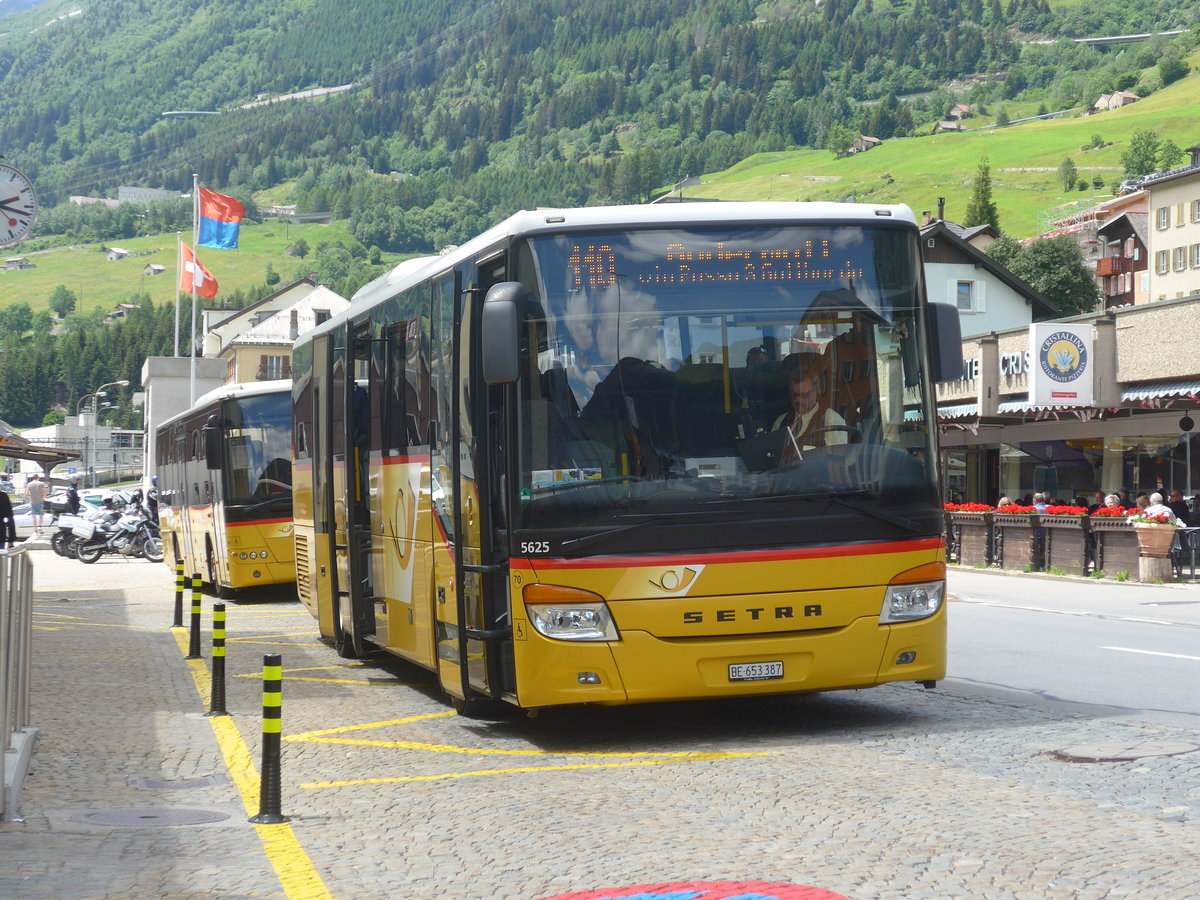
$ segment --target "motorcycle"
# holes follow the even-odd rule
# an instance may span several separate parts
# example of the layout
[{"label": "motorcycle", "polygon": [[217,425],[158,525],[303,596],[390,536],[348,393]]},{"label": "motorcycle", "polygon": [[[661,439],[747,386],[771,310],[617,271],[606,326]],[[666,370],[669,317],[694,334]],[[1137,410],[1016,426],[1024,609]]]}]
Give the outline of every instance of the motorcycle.
[{"label": "motorcycle", "polygon": [[77,559],[88,564],[94,563],[107,553],[130,557],[142,557],[154,562],[163,562],[163,551],[160,533],[157,525],[141,505],[134,503],[112,521],[112,515],[106,516],[110,521],[97,524],[92,522],[78,523],[73,526],[72,531],[77,540],[73,547]]},{"label": "motorcycle", "polygon": [[100,523],[115,522],[119,514],[111,502],[103,506],[74,515],[67,513],[60,514],[53,522],[57,529],[50,539],[50,547],[60,556],[71,559],[77,558],[75,548],[81,538],[75,532],[76,526],[85,526],[80,529],[90,537],[93,532],[85,527],[90,523]]}]

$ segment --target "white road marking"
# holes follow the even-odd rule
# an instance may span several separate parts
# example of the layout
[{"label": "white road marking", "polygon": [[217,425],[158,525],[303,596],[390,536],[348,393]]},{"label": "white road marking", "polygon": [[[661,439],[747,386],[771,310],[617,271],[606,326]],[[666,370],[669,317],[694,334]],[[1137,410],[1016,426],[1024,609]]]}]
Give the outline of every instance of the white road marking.
[{"label": "white road marking", "polygon": [[1110,646],[1105,646],[1100,649],[1147,655],[1197,661],[1200,661],[1200,656],[1194,656],[1129,648]]}]

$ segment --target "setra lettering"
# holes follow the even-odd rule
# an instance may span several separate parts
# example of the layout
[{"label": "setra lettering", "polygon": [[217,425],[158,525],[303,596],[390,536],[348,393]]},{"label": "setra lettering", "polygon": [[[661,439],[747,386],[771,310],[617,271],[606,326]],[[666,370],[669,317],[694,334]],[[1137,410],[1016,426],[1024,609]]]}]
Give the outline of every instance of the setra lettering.
[{"label": "setra lettering", "polygon": [[[723,609],[714,611],[713,618],[716,622],[725,623],[746,620],[759,621],[763,619],[766,608],[759,607],[740,610]],[[820,604],[810,604],[799,609],[789,606],[781,606],[773,608],[773,617],[776,621],[797,618],[819,617],[824,613]],[[705,620],[705,611],[685,611],[682,616],[684,624],[703,624]]]}]

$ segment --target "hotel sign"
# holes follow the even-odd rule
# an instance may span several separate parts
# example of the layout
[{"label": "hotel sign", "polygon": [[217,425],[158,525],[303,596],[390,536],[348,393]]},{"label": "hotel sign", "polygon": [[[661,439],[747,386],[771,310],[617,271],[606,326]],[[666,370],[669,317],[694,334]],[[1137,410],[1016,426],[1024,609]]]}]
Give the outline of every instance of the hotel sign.
[{"label": "hotel sign", "polygon": [[1093,402],[1093,383],[1092,360],[1094,343],[1092,326],[1056,323],[1033,323],[1029,327],[1029,405],[1034,406],[1090,406]]}]

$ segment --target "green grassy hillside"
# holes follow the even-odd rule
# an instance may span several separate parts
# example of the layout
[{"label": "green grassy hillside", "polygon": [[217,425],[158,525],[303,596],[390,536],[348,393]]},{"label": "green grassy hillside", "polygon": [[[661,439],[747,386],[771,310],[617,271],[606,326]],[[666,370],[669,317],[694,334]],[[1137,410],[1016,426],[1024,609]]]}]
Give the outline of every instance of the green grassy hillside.
[{"label": "green grassy hillside", "polygon": [[[5,258],[25,255],[37,268],[0,272],[0,306],[26,301],[35,312],[48,308],[48,299],[57,285],[64,285],[80,299],[76,312],[86,313],[98,308],[108,310],[144,290],[156,304],[174,303],[178,281],[176,234],[171,234],[115,241],[110,244],[130,251],[130,256],[109,262],[100,243],[22,254],[20,245],[4,250]],[[352,243],[347,223],[292,225],[271,221],[258,225],[243,225],[238,250],[215,250],[200,247],[199,260],[216,278],[221,289],[212,304],[220,305],[222,294],[264,283],[266,265],[271,264],[285,285],[308,272],[304,260],[286,254],[286,248],[302,238],[313,248],[321,241],[342,241]],[[158,276],[144,276],[144,268],[153,262],[167,268]],[[183,237],[190,244],[190,232]]]},{"label": "green grassy hillside", "polygon": [[[993,196],[1001,215],[1000,228],[1020,238],[1037,234],[1039,212],[1092,197],[1099,201],[1112,196],[1107,186],[1122,177],[1121,157],[1135,132],[1147,128],[1185,148],[1200,143],[1200,70],[1129,107],[1088,116],[1043,120],[981,131],[890,140],[868,152],[837,160],[829,151],[805,151],[758,154],[724,172],[704,176],[701,185],[684,193],[727,200],[849,200],[906,203],[917,212],[936,209],[937,197],[946,197],[946,219],[962,220],[979,164],[986,156],[991,170]],[[1060,164],[1069,155],[1083,180],[1099,173],[1106,186],[1103,190],[1066,192],[1057,175]],[[1109,146],[1084,151],[1098,134]],[[1200,56],[1192,55],[1191,66],[1200,65]],[[979,120],[968,119],[969,128]]]}]

